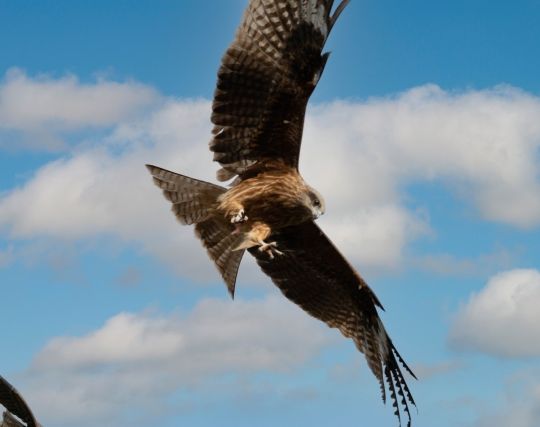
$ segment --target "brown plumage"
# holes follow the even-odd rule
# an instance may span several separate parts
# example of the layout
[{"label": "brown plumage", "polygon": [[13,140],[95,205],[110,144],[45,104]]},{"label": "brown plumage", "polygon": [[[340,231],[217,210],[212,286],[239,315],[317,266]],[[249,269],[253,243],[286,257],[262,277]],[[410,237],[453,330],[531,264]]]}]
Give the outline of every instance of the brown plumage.
[{"label": "brown plumage", "polygon": [[155,181],[173,205],[173,211],[182,224],[195,224],[196,233],[216,265],[233,297],[238,268],[246,248],[254,256],[262,269],[287,297],[313,316],[340,330],[343,335],[353,340],[359,350],[365,354],[368,365],[380,383],[383,399],[386,400],[386,381],[395,411],[401,423],[400,405],[411,421],[409,405],[414,402],[399,365],[414,376],[393,345],[378,315],[377,307],[382,308],[374,293],[313,221],[324,212],[324,201],[317,191],[305,183],[298,171],[298,164],[306,105],[323,72],[329,54],[321,52],[333,25],[349,1],[343,0],[332,12],[334,0],[251,0],[233,42],[225,53],[219,70],[211,120],[214,125],[210,149],[221,166],[216,178],[221,181],[234,179],[229,189],[183,176],[154,166],[147,166]]},{"label": "brown plumage", "polygon": [[[32,412],[27,404],[15,388],[6,380],[0,375],[0,404],[6,408],[9,412],[17,417],[25,423],[26,427],[42,427],[36,420]],[[7,412],[4,416],[4,423],[0,424],[3,426],[4,424],[8,427],[24,427],[19,421],[14,418]]]}]

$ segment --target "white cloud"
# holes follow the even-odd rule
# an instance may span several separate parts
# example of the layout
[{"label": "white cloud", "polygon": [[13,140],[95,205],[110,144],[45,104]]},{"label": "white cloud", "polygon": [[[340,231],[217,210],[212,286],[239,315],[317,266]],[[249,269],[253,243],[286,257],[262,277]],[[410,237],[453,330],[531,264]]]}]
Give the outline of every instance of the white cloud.
[{"label": "white cloud", "polygon": [[506,271],[492,277],[481,291],[472,295],[469,300],[458,312],[451,329],[450,340],[453,345],[459,348],[476,350],[503,357],[540,357],[540,312],[538,305],[540,298],[540,272],[532,269]]},{"label": "white cloud", "polygon": [[363,207],[357,212],[347,212],[343,214],[320,218],[320,224],[332,240],[339,243],[339,249],[360,264],[368,266],[373,269],[381,269],[400,265],[403,255],[403,250],[409,242],[419,235],[430,231],[420,215],[415,215],[397,204],[380,205]]},{"label": "white cloud", "polygon": [[[214,173],[207,146],[210,126],[208,122],[210,107],[207,101],[169,102],[144,120],[136,123],[121,124],[97,146],[90,146],[42,167],[24,187],[12,190],[6,197],[0,199],[0,227],[7,226],[13,239],[30,239],[37,236],[66,240],[92,238],[98,235],[110,235],[128,242],[135,242],[148,252],[164,260],[186,275],[204,280],[217,278],[217,273],[207,268],[209,264],[205,251],[193,236],[193,230],[188,227],[181,227],[169,211],[169,205],[153,185],[144,163],[154,163],[205,179],[211,179]],[[189,262],[179,263],[183,258]]]},{"label": "white cloud", "polygon": [[64,131],[73,131],[91,127],[96,128],[112,126],[123,120],[137,115],[157,102],[160,98],[157,92],[149,86],[134,82],[120,83],[101,79],[94,83],[82,84],[73,74],[57,79],[44,75],[30,78],[21,69],[9,69],[0,85],[0,131],[19,131],[25,135],[22,140],[28,145],[41,148],[58,148],[62,141],[56,133]]},{"label": "white cloud", "polygon": [[[305,145],[314,147],[303,152],[303,169],[330,199],[329,206],[336,210],[350,209],[357,210],[366,204],[381,204],[390,200],[400,202],[398,194],[406,183],[439,180],[457,189],[475,203],[485,218],[524,227],[540,224],[540,199],[539,166],[537,150],[540,145],[540,98],[510,87],[498,87],[489,90],[448,93],[434,85],[426,85],[411,90],[393,98],[372,99],[364,103],[338,102],[313,108],[306,130]],[[321,174],[321,163],[339,174]]]},{"label": "white cloud", "polygon": [[[429,214],[424,208],[410,209],[405,206],[404,186],[417,182],[437,180],[471,200],[484,218],[522,227],[531,227],[540,223],[540,186],[538,182],[539,167],[536,151],[540,143],[540,99],[510,87],[450,94],[432,84],[414,89],[392,98],[373,99],[366,102],[338,102],[312,107],[307,118],[300,168],[310,183],[321,191],[327,200],[327,215],[320,219],[322,226],[351,260],[362,268],[392,268],[401,265],[409,241],[430,231]],[[136,244],[144,250],[168,262],[187,276],[208,279],[206,255],[195,240],[191,229],[177,224],[144,168],[144,163],[153,163],[198,178],[212,180],[217,166],[207,148],[210,132],[210,101],[170,100],[162,103],[143,117],[133,121],[122,113],[109,115],[116,124],[105,136],[96,135],[94,142],[75,147],[70,154],[44,166],[22,187],[13,189],[0,198],[0,227],[8,230],[13,239],[43,236],[55,239],[80,239],[108,235]],[[87,88],[74,80],[67,79],[77,105]],[[46,81],[53,86],[66,84],[66,79]]]},{"label": "white cloud", "polygon": [[228,377],[260,372],[287,372],[302,365],[320,352],[331,340],[329,330],[283,298],[269,297],[263,300],[248,301],[206,300],[199,303],[192,312],[184,315],[160,315],[156,313],[121,313],[108,320],[103,327],[82,337],[62,337],[53,339],[39,352],[25,376],[24,384],[29,399],[47,425],[94,425],[98,422],[104,426],[114,425],[128,408],[138,407],[142,412],[149,412],[166,405],[166,400],[179,391],[210,384],[218,384],[224,374]]}]

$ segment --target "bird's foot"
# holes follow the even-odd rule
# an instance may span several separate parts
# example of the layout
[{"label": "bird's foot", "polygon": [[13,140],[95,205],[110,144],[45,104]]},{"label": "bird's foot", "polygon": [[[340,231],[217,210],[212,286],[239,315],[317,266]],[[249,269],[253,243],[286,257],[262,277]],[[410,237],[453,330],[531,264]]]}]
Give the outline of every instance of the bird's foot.
[{"label": "bird's foot", "polygon": [[238,224],[244,222],[248,220],[248,216],[245,213],[244,209],[240,209],[236,214],[232,216],[230,222],[233,224]]},{"label": "bird's foot", "polygon": [[274,255],[283,255],[283,252],[279,251],[277,248],[277,242],[273,242],[267,243],[262,241],[258,249],[261,252],[266,252],[268,255],[270,259],[274,259]]}]

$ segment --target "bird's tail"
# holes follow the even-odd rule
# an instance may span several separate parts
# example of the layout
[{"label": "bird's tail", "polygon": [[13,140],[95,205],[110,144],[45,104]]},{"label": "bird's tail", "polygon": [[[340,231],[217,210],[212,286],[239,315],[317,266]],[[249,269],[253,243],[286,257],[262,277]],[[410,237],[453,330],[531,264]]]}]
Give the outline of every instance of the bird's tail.
[{"label": "bird's tail", "polygon": [[194,224],[197,237],[201,240],[210,257],[214,262],[225,282],[232,297],[234,297],[235,284],[238,270],[244,250],[234,250],[241,242],[242,236],[235,232],[235,227],[216,211],[218,197],[227,191],[226,188],[169,171],[153,165],[146,165],[153,178],[154,183],[163,190],[164,197],[172,203],[172,211],[181,223],[189,225]]}]

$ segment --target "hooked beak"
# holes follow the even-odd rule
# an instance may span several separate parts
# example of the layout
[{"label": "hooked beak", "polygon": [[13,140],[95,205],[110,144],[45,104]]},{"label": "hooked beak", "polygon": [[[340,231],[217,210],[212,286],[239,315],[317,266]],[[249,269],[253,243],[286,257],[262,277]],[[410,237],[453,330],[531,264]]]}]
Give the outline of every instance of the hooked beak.
[{"label": "hooked beak", "polygon": [[317,209],[313,211],[313,219],[315,220],[319,218],[320,216],[324,214],[324,211]]}]

